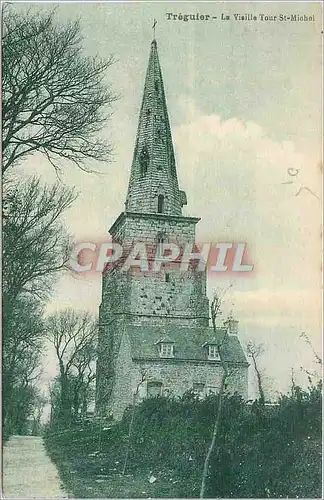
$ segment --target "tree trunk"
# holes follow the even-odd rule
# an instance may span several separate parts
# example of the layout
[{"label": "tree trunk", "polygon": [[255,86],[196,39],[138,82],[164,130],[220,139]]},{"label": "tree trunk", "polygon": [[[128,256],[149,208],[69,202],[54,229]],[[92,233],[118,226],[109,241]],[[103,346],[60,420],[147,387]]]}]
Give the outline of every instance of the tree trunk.
[{"label": "tree trunk", "polygon": [[212,438],[207,454],[205,458],[200,493],[200,498],[204,498],[207,480],[208,478],[209,467],[210,459],[214,449],[219,430],[222,412],[223,398],[225,384],[228,374],[227,370],[225,369],[222,377],[220,390],[219,394],[219,398],[216,418],[213,431]]},{"label": "tree trunk", "polygon": [[254,367],[256,373],[258,386],[259,395],[259,399],[261,404],[264,405],[265,401],[265,398],[262,383],[261,375],[258,367],[257,364],[255,355],[252,354],[251,356],[253,361]]},{"label": "tree trunk", "polygon": [[60,418],[62,422],[63,425],[68,425],[70,424],[71,416],[71,407],[70,403],[68,381],[67,374],[66,374],[61,370],[60,380],[61,384],[61,398]]},{"label": "tree trunk", "polygon": [[135,392],[133,395],[133,399],[132,414],[130,422],[129,427],[127,442],[127,446],[122,474],[125,475],[126,470],[128,463],[129,454],[131,445],[131,439],[132,433],[135,417],[136,397],[137,395]]}]

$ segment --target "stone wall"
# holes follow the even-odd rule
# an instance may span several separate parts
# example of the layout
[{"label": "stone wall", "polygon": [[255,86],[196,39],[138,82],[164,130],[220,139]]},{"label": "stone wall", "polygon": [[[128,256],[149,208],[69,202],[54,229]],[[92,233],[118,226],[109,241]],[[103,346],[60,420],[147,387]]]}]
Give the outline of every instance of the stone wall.
[{"label": "stone wall", "polygon": [[205,283],[205,277],[202,273],[191,274],[178,271],[169,271],[166,268],[161,275],[148,274],[143,277],[134,277],[131,282],[130,305],[130,311],[135,317],[131,320],[136,324],[146,324],[159,325],[163,324],[167,325],[172,324],[179,326],[208,326],[208,300],[206,296]]},{"label": "stone wall", "polygon": [[161,234],[166,235],[169,241],[179,244],[191,242],[195,243],[195,227],[200,218],[168,216],[163,214],[143,214],[123,212],[120,216],[110,230],[113,240],[122,244],[127,245],[137,242],[144,242],[150,244],[156,242],[157,236]]},{"label": "stone wall", "polygon": [[112,414],[114,418],[118,420],[122,418],[123,413],[128,406],[132,404],[133,400],[133,394],[137,385],[141,379],[140,369],[133,364],[132,360],[130,346],[128,340],[127,335],[123,335],[115,370],[115,380],[111,397],[109,401],[109,410]]},{"label": "stone wall", "polygon": [[[114,418],[118,419],[122,418],[123,413],[127,406],[131,405],[133,395],[141,379],[143,373],[145,373],[145,380],[139,387],[138,402],[147,397],[147,384],[150,382],[162,382],[162,395],[182,396],[185,392],[193,389],[194,384],[204,384],[204,390],[201,397],[204,397],[210,393],[217,393],[220,387],[223,370],[220,362],[194,362],[174,360],[170,359],[166,360],[133,362],[131,358],[130,348],[125,335],[122,343],[122,347],[117,365],[116,374],[116,384],[114,390],[111,407]],[[247,385],[248,367],[243,365],[237,366],[230,366],[230,375],[227,381],[226,392],[231,393],[237,392],[245,399],[247,399]]]}]

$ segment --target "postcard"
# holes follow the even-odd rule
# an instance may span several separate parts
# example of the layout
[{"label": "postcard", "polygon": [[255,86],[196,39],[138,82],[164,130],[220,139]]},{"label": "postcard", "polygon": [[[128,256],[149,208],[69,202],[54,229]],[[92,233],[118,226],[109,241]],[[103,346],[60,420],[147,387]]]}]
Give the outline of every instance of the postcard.
[{"label": "postcard", "polygon": [[321,250],[323,101],[322,96],[323,45],[322,8],[321,2],[10,2],[2,4],[2,174],[2,282],[3,316],[2,379],[3,497],[12,498],[320,498],[322,490],[321,454],[322,362]]}]

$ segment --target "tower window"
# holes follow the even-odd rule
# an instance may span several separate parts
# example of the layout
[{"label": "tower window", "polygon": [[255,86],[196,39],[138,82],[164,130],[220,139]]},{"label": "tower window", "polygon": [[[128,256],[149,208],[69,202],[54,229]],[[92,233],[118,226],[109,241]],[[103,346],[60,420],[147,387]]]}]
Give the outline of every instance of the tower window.
[{"label": "tower window", "polygon": [[151,113],[150,109],[147,109],[146,114],[145,129],[148,126],[150,118]]},{"label": "tower window", "polygon": [[164,236],[163,234],[159,234],[157,237],[157,244],[160,245],[164,243],[165,239],[164,240]]},{"label": "tower window", "polygon": [[149,155],[146,146],[144,146],[140,154],[139,160],[141,172],[141,174],[143,177],[146,173],[148,168],[149,162]]},{"label": "tower window", "polygon": [[158,245],[159,244],[168,243],[168,238],[166,234],[164,233],[158,233],[156,237],[156,241]]},{"label": "tower window", "polygon": [[156,238],[156,257],[158,257],[162,256],[163,252],[163,244],[168,243],[168,239],[166,235],[163,233],[159,233]]},{"label": "tower window", "polygon": [[170,275],[171,274],[167,273],[165,275],[165,280],[166,282],[170,282]]},{"label": "tower window", "polygon": [[164,197],[161,193],[159,196],[158,194],[158,213],[164,213]]}]

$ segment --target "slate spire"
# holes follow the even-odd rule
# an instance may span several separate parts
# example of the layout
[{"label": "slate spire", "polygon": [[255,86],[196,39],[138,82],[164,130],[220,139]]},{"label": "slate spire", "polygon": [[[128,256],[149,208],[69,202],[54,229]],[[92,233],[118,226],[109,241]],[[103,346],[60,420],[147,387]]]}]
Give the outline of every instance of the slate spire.
[{"label": "slate spire", "polygon": [[148,66],[146,74],[142,103],[140,111],[138,127],[126,202],[126,211],[144,213],[162,213],[170,215],[181,215],[182,205],[186,204],[185,193],[179,190],[172,139],[165,96],[161,69],[158,56],[156,39],[151,42],[151,47]]}]

